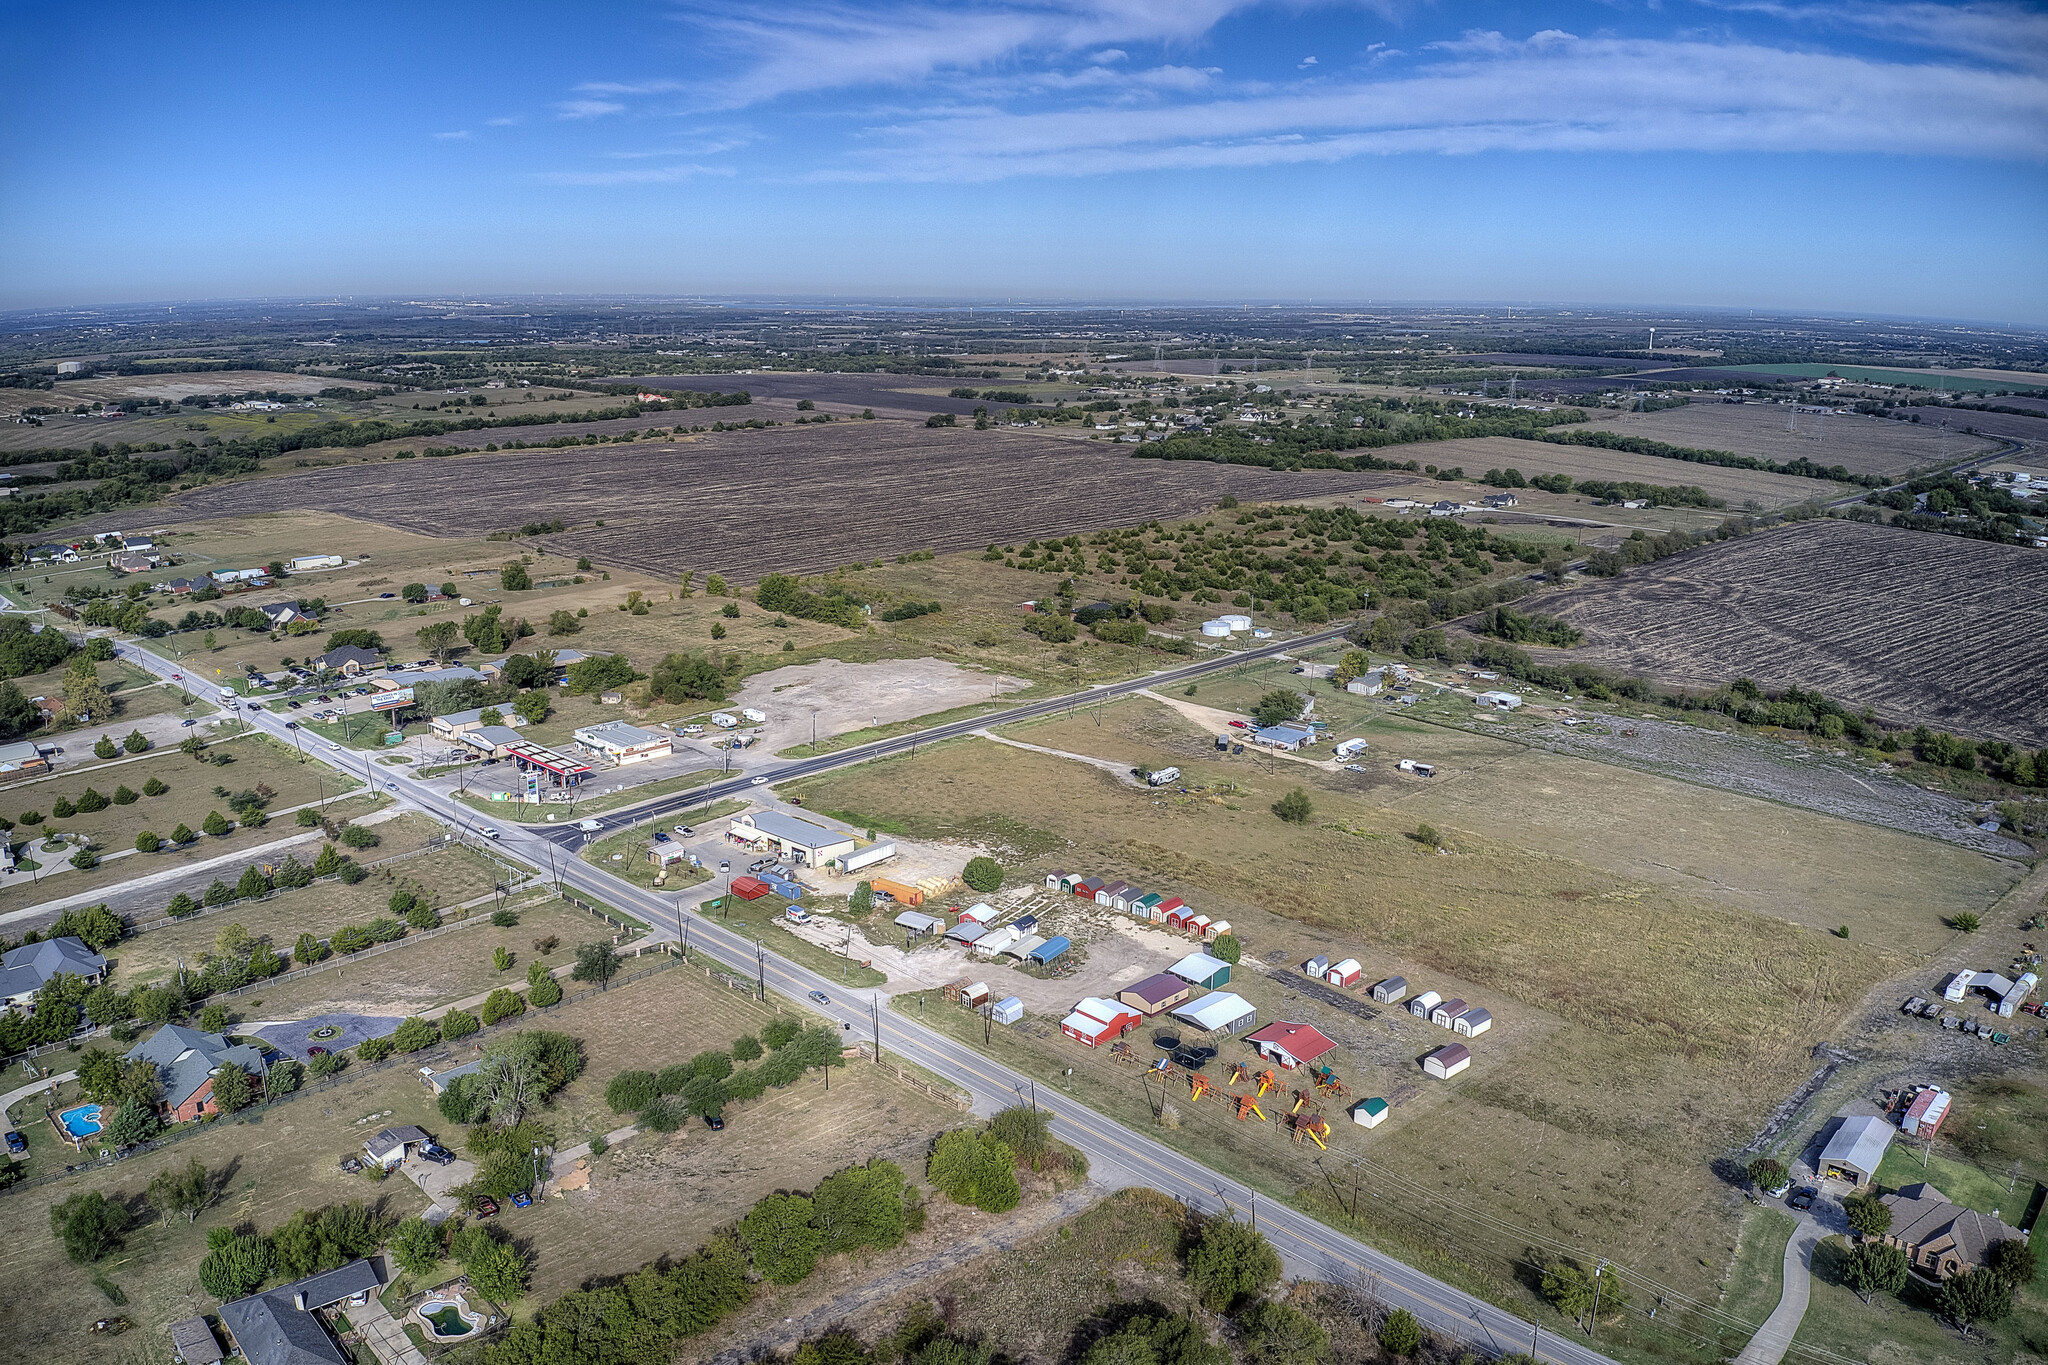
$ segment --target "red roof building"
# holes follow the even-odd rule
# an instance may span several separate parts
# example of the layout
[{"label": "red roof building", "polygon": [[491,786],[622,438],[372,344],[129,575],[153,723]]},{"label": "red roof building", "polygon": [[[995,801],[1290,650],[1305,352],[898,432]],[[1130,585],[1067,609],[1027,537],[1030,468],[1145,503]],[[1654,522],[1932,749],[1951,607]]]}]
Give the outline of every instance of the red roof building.
[{"label": "red roof building", "polygon": [[733,894],[750,901],[768,894],[771,888],[765,883],[751,876],[741,876],[732,881],[731,890]]},{"label": "red roof building", "polygon": [[1261,1055],[1289,1070],[1310,1063],[1336,1047],[1335,1043],[1310,1025],[1280,1021],[1248,1035],[1247,1039]]}]

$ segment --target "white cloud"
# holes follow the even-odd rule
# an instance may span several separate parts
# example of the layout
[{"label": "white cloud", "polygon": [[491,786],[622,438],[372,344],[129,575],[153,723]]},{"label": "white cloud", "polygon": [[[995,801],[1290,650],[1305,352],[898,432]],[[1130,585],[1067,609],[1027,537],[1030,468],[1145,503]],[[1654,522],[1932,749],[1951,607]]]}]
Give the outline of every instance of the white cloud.
[{"label": "white cloud", "polygon": [[1090,55],[1088,59],[1091,63],[1105,65],[1125,60],[1128,55],[1123,49],[1109,48]]},{"label": "white cloud", "polygon": [[623,112],[626,106],[618,101],[585,98],[559,102],[555,106],[559,119],[580,120],[607,116]]},{"label": "white cloud", "polygon": [[450,141],[469,140],[472,136],[471,130],[460,130],[436,132],[432,136],[439,140]]},{"label": "white cloud", "polygon": [[1314,56],[1308,56],[1303,61],[1298,64],[1298,69],[1304,69],[1312,67],[1318,64],[1318,59]]},{"label": "white cloud", "polygon": [[1909,64],[1822,52],[1782,50],[1751,43],[1578,38],[1548,30],[1524,41],[1471,33],[1455,42],[1456,56],[1398,77],[1136,108],[1079,107],[1033,113],[981,108],[907,118],[871,130],[851,169],[826,174],[864,178],[959,179],[1335,160],[1395,152],[1586,151],[1828,152],[1964,156],[2033,161],[2048,159],[2048,78],[1951,64]]},{"label": "white cloud", "polygon": [[729,177],[735,174],[734,168],[696,164],[685,164],[663,167],[583,172],[568,171],[539,173],[541,179],[557,184],[583,186],[613,186],[670,183],[706,176]]},{"label": "white cloud", "polygon": [[522,121],[516,117],[497,117],[485,120],[486,126],[495,127],[502,127],[515,126]]},{"label": "white cloud", "polygon": [[1939,4],[1915,0],[1894,3],[1889,0],[1820,0],[1816,3],[1786,3],[1781,0],[1695,0],[1702,5],[1726,12],[1750,14],[1802,25],[1860,32],[1885,40],[1970,55],[1981,60],[2005,64],[2038,66],[2048,61],[2048,9],[2004,3]]}]

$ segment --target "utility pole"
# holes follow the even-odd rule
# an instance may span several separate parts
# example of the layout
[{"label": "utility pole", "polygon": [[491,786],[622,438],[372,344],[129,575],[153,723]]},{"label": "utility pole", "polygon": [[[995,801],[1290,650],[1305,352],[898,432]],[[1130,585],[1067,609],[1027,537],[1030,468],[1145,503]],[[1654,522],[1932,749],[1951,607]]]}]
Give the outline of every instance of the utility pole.
[{"label": "utility pole", "polygon": [[1594,1272],[1596,1292],[1591,1314],[1587,1329],[1589,1340],[1593,1337],[1597,1324],[1597,1314],[1599,1305],[1603,1273],[1608,1263],[1604,1259],[1597,1264]]},{"label": "utility pole", "polygon": [[874,1059],[876,1064],[880,1065],[882,1057],[879,1036],[879,1005],[878,996],[871,993],[871,1016],[873,1021],[874,1039]]}]

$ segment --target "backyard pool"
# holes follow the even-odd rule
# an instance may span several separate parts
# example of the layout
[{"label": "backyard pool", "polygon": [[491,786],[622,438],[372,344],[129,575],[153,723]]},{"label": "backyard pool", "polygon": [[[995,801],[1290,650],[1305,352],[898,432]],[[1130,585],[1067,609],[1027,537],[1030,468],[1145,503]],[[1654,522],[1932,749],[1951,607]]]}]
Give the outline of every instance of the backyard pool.
[{"label": "backyard pool", "polygon": [[59,1122],[65,1132],[73,1138],[81,1140],[94,1135],[102,1131],[101,1108],[98,1104],[86,1104],[63,1111],[58,1115]]},{"label": "backyard pool", "polygon": [[458,1296],[433,1296],[424,1301],[414,1310],[430,1336],[437,1340],[452,1340],[472,1333],[486,1325],[486,1321]]}]

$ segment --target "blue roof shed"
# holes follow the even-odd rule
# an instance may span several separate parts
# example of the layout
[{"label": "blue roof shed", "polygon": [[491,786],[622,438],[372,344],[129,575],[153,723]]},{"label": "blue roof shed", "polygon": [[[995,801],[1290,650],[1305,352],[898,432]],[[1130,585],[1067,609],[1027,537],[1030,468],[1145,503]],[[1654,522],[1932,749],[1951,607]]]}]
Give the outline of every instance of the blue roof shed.
[{"label": "blue roof shed", "polygon": [[1055,936],[1030,952],[1029,959],[1042,963],[1049,963],[1066,952],[1071,946],[1070,940],[1064,936]]}]

